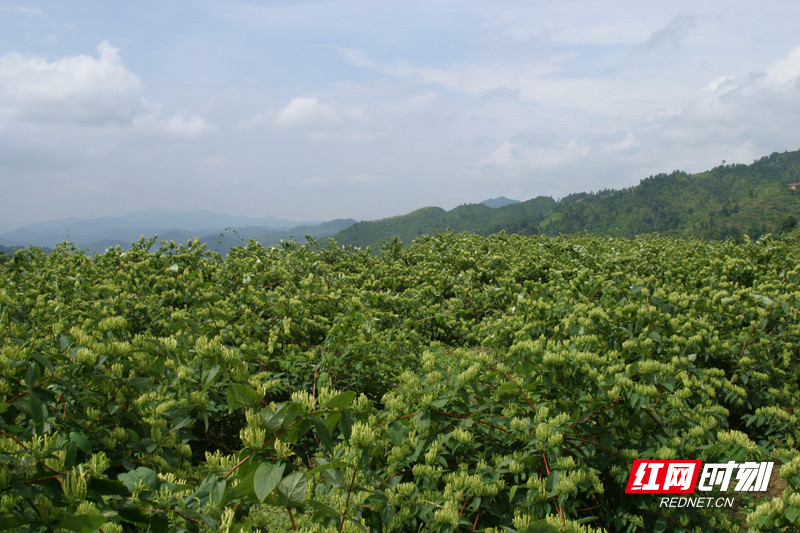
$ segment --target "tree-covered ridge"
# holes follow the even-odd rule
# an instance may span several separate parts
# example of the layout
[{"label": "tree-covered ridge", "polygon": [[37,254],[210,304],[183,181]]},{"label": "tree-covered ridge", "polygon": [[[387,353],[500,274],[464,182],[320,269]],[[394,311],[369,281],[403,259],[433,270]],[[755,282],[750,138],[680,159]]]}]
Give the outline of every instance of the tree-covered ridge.
[{"label": "tree-covered ridge", "polygon": [[489,234],[502,230],[511,233],[556,235],[561,234],[588,233],[630,236],[651,233],[696,238],[721,239],[745,235],[755,239],[767,233],[775,234],[796,231],[800,213],[800,191],[789,188],[790,184],[800,182],[800,150],[761,158],[750,165],[722,165],[709,171],[693,175],[678,171],[652,176],[627,189],[574,194],[557,201],[541,197],[536,199],[538,209],[532,212],[517,207],[527,203],[504,206],[491,211],[478,209],[473,206],[461,206],[449,212],[436,208],[426,208],[401,217],[357,224],[338,233],[340,242],[361,246],[372,245],[396,236],[406,243],[422,234],[453,230]]},{"label": "tree-covered ridge", "polygon": [[[790,189],[789,184],[800,182],[800,152],[787,152],[762,158],[751,165],[723,165],[706,172],[692,175],[677,171],[670,174],[662,174],[642,180],[638,186],[618,191],[610,190],[592,194],[578,194],[564,198],[546,221],[540,225],[540,231],[547,234],[570,233],[608,233],[624,236],[657,232],[662,234],[717,239],[747,234],[754,239],[768,232],[792,231],[800,217],[800,191]],[[794,218],[794,226],[786,221]]]},{"label": "tree-covered ridge", "polygon": [[[420,238],[405,249],[396,241],[377,254],[310,242],[267,249],[253,242],[222,257],[197,244],[167,245],[151,252],[152,241],[90,257],[65,245],[48,254],[22,249],[0,271],[0,526],[17,531],[273,531],[280,528],[310,531],[705,531],[787,531],[800,526],[800,353],[800,246],[796,241],[710,242],[656,238],[483,236],[448,233]],[[772,494],[738,498],[738,510],[661,508],[656,495],[627,495],[624,491],[632,460],[776,461]]]},{"label": "tree-covered ridge", "polygon": [[12,259],[13,253],[22,248],[23,247],[17,246],[4,246],[0,245],[0,264],[1,264]]},{"label": "tree-covered ridge", "polygon": [[405,215],[372,221],[362,221],[346,228],[337,234],[337,240],[344,244],[365,247],[395,237],[404,242],[409,242],[423,235],[447,232],[468,232],[486,235],[499,232],[530,234],[536,233],[537,226],[552,211],[557,203],[550,197],[538,197],[527,201],[511,204],[496,208],[481,204],[465,204],[448,211],[438,207],[428,207],[419,209]]}]

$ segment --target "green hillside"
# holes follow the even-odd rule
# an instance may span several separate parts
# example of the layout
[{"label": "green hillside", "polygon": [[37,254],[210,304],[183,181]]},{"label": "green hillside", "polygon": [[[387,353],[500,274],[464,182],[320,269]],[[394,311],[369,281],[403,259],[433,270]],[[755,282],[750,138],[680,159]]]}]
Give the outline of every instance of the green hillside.
[{"label": "green hillside", "polygon": [[511,233],[536,234],[538,226],[555,207],[557,203],[552,198],[541,196],[527,201],[508,205],[498,208],[492,208],[482,204],[470,204],[458,206],[450,211],[437,207],[426,207],[404,215],[373,221],[363,221],[346,228],[338,234],[337,239],[340,243],[364,247],[395,237],[404,242],[409,242],[425,234],[435,234],[447,231],[476,233],[485,235],[505,231]]},{"label": "green hillside", "polygon": [[13,254],[16,250],[22,248],[18,246],[4,246],[0,245],[0,264],[4,263],[12,258]]},{"label": "green hillside", "polygon": [[464,205],[449,211],[434,207],[425,208],[402,216],[357,224],[342,231],[338,236],[340,243],[362,246],[371,245],[396,236],[407,243],[423,234],[433,234],[448,230],[491,234],[502,230],[508,233],[545,234],[599,233],[626,236],[654,233],[675,236],[711,239],[722,239],[746,234],[755,239],[764,234],[797,231],[797,221],[800,217],[800,191],[791,189],[790,184],[800,182],[800,151],[768,155],[749,165],[739,164],[723,165],[708,171],[692,175],[680,171],[648,177],[635,186],[620,190],[605,190],[595,193],[579,193],[568,196],[557,202],[548,197],[541,197],[525,202],[492,209],[482,205]]},{"label": "green hillside", "polygon": [[693,175],[677,171],[670,174],[661,174],[644,179],[637,186],[618,191],[610,190],[592,194],[576,194],[562,199],[548,218],[539,227],[540,232],[548,234],[573,233],[608,233],[625,236],[656,232],[668,235],[717,239],[745,234],[756,237],[768,232],[777,233],[791,228],[789,217],[800,218],[800,191],[790,189],[788,184],[800,181],[800,152],[796,151],[764,157],[750,165],[737,164],[717,167],[709,171]]},{"label": "green hillside", "polygon": [[[336,219],[321,224],[296,226],[288,229],[271,231],[267,231],[262,227],[228,228],[218,235],[206,235],[200,238],[200,242],[208,244],[209,249],[226,255],[232,248],[245,245],[249,239],[253,239],[264,246],[268,247],[284,241],[294,240],[301,241],[307,236],[317,239],[323,239],[334,236],[342,229],[353,223],[354,219]],[[180,242],[188,239],[171,239]]]}]

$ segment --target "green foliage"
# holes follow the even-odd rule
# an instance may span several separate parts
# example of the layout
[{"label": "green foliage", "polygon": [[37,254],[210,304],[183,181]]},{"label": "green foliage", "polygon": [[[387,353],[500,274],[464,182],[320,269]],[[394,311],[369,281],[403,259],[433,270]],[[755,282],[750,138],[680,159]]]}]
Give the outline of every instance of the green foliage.
[{"label": "green foliage", "polygon": [[[732,531],[747,525],[754,531],[788,530],[800,522],[799,440],[800,247],[796,241],[701,242],[654,238],[483,236],[447,233],[419,238],[406,248],[396,239],[376,254],[310,239],[302,246],[292,241],[267,249],[252,241],[222,257],[194,241],[182,246],[142,239],[129,250],[89,256],[66,243],[47,254],[36,249],[20,250],[0,268],[0,528],[18,531],[271,531],[281,527],[309,531]],[[656,497],[623,493],[633,459],[776,460],[785,488],[762,499],[742,503],[743,519],[722,508],[660,509]]]},{"label": "green foliage", "polygon": [[435,207],[426,207],[404,215],[373,221],[357,223],[342,230],[337,234],[337,239],[340,243],[360,247],[374,246],[393,237],[409,243],[423,235],[447,232],[469,232],[486,235],[503,231],[510,233],[535,234],[538,226],[556,206],[556,202],[550,197],[538,197],[527,201],[515,203],[498,208],[491,208],[482,204],[465,204],[448,211]]},{"label": "green foliage", "polygon": [[796,229],[798,225],[798,221],[793,215],[788,215],[782,219],[778,224],[777,230],[779,233],[790,232]]},{"label": "green foliage", "polygon": [[395,236],[407,244],[425,234],[435,234],[450,230],[455,232],[466,231],[487,235],[503,231],[507,233],[559,235],[564,234],[601,234],[632,237],[638,235],[656,233],[667,236],[721,240],[748,235],[752,240],[768,233],[782,234],[795,229],[800,212],[800,193],[787,187],[800,178],[800,150],[761,158],[750,165],[722,165],[711,170],[693,175],[678,171],[650,176],[635,186],[620,190],[603,190],[596,193],[576,193],[557,201],[544,197],[494,209],[481,205],[463,205],[448,212],[435,207],[421,209],[406,215],[356,224],[341,231],[338,236],[339,242],[364,247],[374,245]]}]

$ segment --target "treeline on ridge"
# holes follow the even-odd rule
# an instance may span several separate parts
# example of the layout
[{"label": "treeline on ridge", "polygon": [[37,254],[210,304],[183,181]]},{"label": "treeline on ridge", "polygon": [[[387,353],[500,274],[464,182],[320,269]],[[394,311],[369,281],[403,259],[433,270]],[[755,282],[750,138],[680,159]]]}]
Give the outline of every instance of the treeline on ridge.
[{"label": "treeline on ridge", "polygon": [[538,197],[524,202],[493,209],[481,204],[462,205],[450,211],[435,207],[423,208],[401,216],[358,223],[342,230],[336,238],[342,244],[366,247],[395,237],[407,243],[423,234],[433,234],[449,230],[457,232],[467,231],[485,235],[503,231],[510,233],[555,235],[580,233],[605,234],[630,237],[649,233],[705,239],[723,239],[745,235],[755,239],[767,233],[777,234],[795,231],[800,213],[800,193],[789,186],[800,181],[800,150],[764,156],[750,165],[738,164],[718,166],[708,171],[692,175],[681,171],[660,174],[643,179],[638,185],[620,190],[604,190],[594,193],[576,193],[556,201],[548,197]]}]

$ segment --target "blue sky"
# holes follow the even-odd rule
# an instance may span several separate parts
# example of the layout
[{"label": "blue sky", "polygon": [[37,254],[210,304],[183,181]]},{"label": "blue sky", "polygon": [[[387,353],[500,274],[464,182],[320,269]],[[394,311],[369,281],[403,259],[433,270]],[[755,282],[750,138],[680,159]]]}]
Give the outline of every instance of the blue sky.
[{"label": "blue sky", "polygon": [[0,230],[52,218],[102,216],[149,208],[206,209],[229,213],[305,220],[347,217],[371,219],[404,213],[428,204],[448,208],[502,195],[520,199],[630,186],[651,174],[679,169],[696,172],[727,162],[747,163],[770,152],[800,149],[800,3],[791,1],[556,2],[480,1],[295,1],[291,2],[141,1],[0,2]]}]

